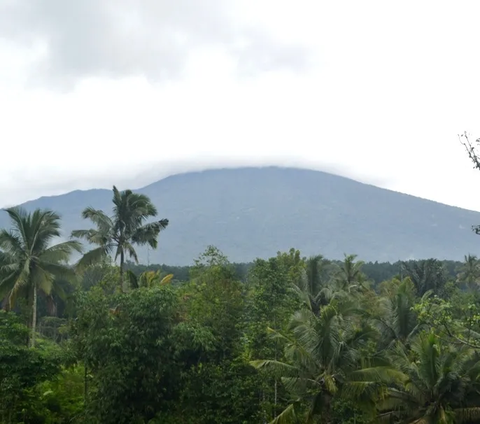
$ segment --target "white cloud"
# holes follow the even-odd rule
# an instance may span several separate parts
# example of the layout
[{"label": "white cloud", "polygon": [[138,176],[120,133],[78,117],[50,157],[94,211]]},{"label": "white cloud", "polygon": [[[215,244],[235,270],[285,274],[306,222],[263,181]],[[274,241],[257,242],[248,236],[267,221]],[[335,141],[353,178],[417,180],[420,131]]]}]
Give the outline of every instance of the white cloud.
[{"label": "white cloud", "polygon": [[[468,129],[473,137],[480,136],[478,101],[480,61],[475,53],[479,28],[475,19],[480,7],[475,2],[407,1],[397,4],[382,1],[340,2],[251,0],[195,2],[150,2],[111,1],[83,2],[72,9],[57,0],[11,3],[1,21],[0,63],[0,103],[2,154],[5,158],[0,169],[0,203],[9,204],[44,195],[80,188],[128,184],[138,186],[170,173],[218,165],[253,164],[301,165],[339,172],[365,181],[443,202],[480,210],[480,200],[476,196],[480,173],[473,170],[456,137],[458,133]],[[129,23],[118,18],[128,11]],[[30,5],[30,10],[19,10],[18,5]],[[42,15],[33,14],[42,3]]]},{"label": "white cloud", "polygon": [[53,88],[71,89],[79,79],[93,77],[115,78],[141,74],[153,82],[167,80],[182,75],[184,66],[192,49],[207,45],[224,46],[240,58],[240,68],[267,69],[282,67],[302,67],[306,59],[300,46],[279,44],[259,26],[250,27],[232,16],[232,0],[177,0],[173,2],[166,0],[83,0],[79,2],[67,2],[63,0],[26,0],[5,2],[0,7],[0,34],[22,45],[32,45],[42,52],[35,60],[30,80],[35,85],[47,83]]}]

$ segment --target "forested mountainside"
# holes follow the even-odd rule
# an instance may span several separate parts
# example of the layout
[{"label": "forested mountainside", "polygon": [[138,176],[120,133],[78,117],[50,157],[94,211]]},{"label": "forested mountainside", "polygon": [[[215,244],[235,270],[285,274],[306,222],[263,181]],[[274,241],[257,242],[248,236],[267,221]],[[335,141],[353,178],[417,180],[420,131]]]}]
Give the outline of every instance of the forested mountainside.
[{"label": "forested mountainside", "polygon": [[[217,246],[234,262],[248,262],[257,257],[270,257],[280,250],[284,251],[295,245],[307,256],[319,252],[332,259],[342,259],[344,254],[354,253],[366,261],[392,261],[433,257],[441,259],[461,260],[466,253],[477,253],[480,248],[480,239],[472,233],[471,226],[480,223],[480,213],[446,205],[383,189],[324,172],[288,168],[268,167],[213,170],[175,175],[138,190],[150,197],[159,210],[159,216],[170,219],[169,229],[160,235],[158,250],[148,252],[146,248],[138,248],[141,262],[187,265],[210,244]],[[38,208],[50,208],[61,214],[64,233],[68,235],[73,229],[88,228],[88,223],[81,218],[81,211],[89,205],[111,213],[110,190],[73,191],[62,196],[44,197],[24,204],[29,211]],[[0,226],[7,225],[5,214],[0,214]]]}]

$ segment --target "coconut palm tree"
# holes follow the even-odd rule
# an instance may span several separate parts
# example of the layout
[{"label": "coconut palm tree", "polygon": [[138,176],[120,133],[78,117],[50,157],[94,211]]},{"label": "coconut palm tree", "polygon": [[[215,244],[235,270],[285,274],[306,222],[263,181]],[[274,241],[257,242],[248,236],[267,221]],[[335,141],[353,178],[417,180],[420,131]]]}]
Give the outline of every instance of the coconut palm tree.
[{"label": "coconut palm tree", "polygon": [[379,420],[386,423],[397,422],[412,424],[416,423],[435,424],[451,424],[463,422],[477,422],[480,418],[479,396],[480,382],[480,364],[478,356],[473,349],[463,346],[454,346],[442,342],[440,338],[432,332],[424,332],[417,336],[411,346],[411,351],[399,342],[391,352],[390,360],[393,367],[399,371],[399,377],[396,384],[387,384],[387,390],[378,401]]},{"label": "coconut palm tree", "polygon": [[337,289],[347,293],[351,293],[364,289],[368,279],[362,271],[364,263],[363,261],[356,261],[357,255],[345,255],[343,262],[339,265],[334,276],[334,283]]},{"label": "coconut palm tree", "polygon": [[168,226],[168,219],[163,219],[146,224],[147,219],[157,216],[157,210],[148,197],[142,194],[134,193],[130,190],[120,191],[114,186],[113,191],[113,216],[109,216],[102,211],[89,207],[82,212],[83,219],[90,219],[97,228],[86,230],[76,230],[72,232],[72,237],[82,238],[97,247],[85,254],[78,264],[81,269],[103,259],[109,255],[113,255],[115,260],[120,260],[120,277],[123,288],[123,278],[125,261],[128,256],[138,263],[138,257],[134,245],[148,245],[152,248],[156,248],[159,233]]},{"label": "coconut palm tree", "polygon": [[457,277],[457,282],[464,284],[471,290],[478,289],[480,281],[480,262],[477,256],[471,255],[469,254],[464,257],[464,262],[458,271],[460,271]]},{"label": "coconut palm tree", "polygon": [[328,286],[329,280],[328,269],[330,265],[330,261],[327,260],[321,255],[309,257],[305,262],[305,268],[298,283],[294,283],[294,287],[305,306],[311,310],[314,314],[318,315],[322,305],[326,305],[331,298],[332,295],[330,287]]},{"label": "coconut palm tree", "polygon": [[286,388],[292,394],[292,400],[289,406],[271,422],[278,424],[290,422],[297,422],[301,416],[306,415],[306,422],[311,423],[321,415],[328,422],[331,411],[333,397],[348,384],[349,376],[360,364],[361,356],[360,348],[368,341],[372,333],[368,327],[362,327],[355,325],[357,312],[353,304],[344,303],[340,304],[334,302],[322,308],[319,315],[314,314],[310,309],[304,308],[296,312],[290,324],[291,337],[282,335],[271,330],[273,334],[285,342],[285,361],[265,360],[253,361],[252,365],[258,368],[269,368],[273,371],[279,373]]},{"label": "coconut palm tree", "polygon": [[372,318],[380,332],[379,345],[380,349],[385,348],[396,340],[405,344],[417,333],[420,328],[420,324],[417,319],[417,315],[413,308],[416,301],[416,292],[414,284],[408,276],[402,280],[395,278],[388,283],[388,286],[384,284],[383,296],[378,298],[379,308],[378,312]]},{"label": "coconut palm tree", "polygon": [[53,241],[60,236],[60,217],[54,211],[38,209],[31,213],[27,213],[23,208],[11,208],[6,210],[10,218],[12,225],[10,230],[4,229],[0,231],[0,248],[2,252],[0,264],[0,297],[5,300],[6,308],[13,308],[18,297],[21,296],[27,299],[31,307],[31,316],[29,344],[32,348],[35,344],[35,337],[37,317],[37,300],[39,292],[47,296],[51,295],[59,278],[70,278],[74,276],[73,269],[67,264],[73,251],[81,252],[81,245],[76,241],[68,241],[52,245]]},{"label": "coconut palm tree", "polygon": [[411,261],[402,263],[403,272],[411,279],[415,286],[419,296],[423,296],[426,292],[431,290],[436,294],[438,294],[444,286],[447,280],[447,277],[445,268],[441,261],[432,258],[427,260]]}]

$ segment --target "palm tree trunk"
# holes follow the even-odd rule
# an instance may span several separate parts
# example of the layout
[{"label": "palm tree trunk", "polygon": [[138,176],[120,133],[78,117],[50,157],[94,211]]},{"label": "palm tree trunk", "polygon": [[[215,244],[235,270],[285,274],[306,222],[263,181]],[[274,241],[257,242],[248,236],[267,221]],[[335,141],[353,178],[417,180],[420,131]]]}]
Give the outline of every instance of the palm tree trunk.
[{"label": "palm tree trunk", "polygon": [[36,323],[37,319],[37,288],[36,284],[33,284],[33,294],[32,315],[31,332],[29,345],[32,349],[35,345]]},{"label": "palm tree trunk", "polygon": [[121,290],[124,291],[125,291],[124,282],[124,259],[125,261],[124,255],[123,248],[120,253],[120,274]]},{"label": "palm tree trunk", "polygon": [[84,407],[88,406],[87,405],[88,387],[88,382],[87,365],[85,361],[84,363]]}]

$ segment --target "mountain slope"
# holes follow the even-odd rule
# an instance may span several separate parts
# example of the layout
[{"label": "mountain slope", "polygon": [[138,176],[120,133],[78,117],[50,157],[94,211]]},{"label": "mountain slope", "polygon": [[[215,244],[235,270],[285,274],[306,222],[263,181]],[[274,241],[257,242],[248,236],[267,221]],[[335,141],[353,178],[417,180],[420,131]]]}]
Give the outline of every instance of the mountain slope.
[{"label": "mountain slope", "polygon": [[[269,167],[214,170],[176,175],[137,190],[149,196],[158,207],[160,218],[170,218],[169,228],[160,235],[159,250],[148,253],[149,262],[176,264],[188,264],[210,244],[216,245],[234,261],[249,261],[257,257],[268,257],[291,247],[299,248],[305,255],[321,253],[330,258],[341,258],[344,253],[356,253],[364,260],[393,261],[400,259],[432,257],[454,259],[462,259],[464,254],[480,251],[480,238],[471,232],[471,224],[480,224],[480,213],[449,206],[372,186],[323,172],[286,168]],[[66,235],[73,229],[86,228],[90,225],[80,217],[83,207],[90,206],[111,211],[111,190],[76,191],[60,196],[41,198],[23,205],[30,210],[37,207],[54,209],[61,214]],[[9,225],[3,212],[0,216],[0,226]],[[140,253],[143,262],[147,261],[147,250],[141,248]]]}]

